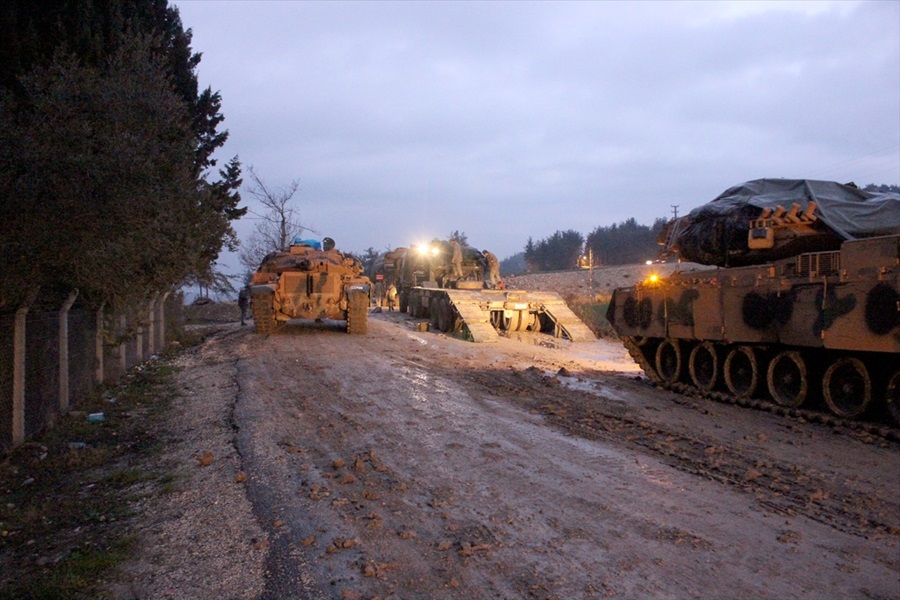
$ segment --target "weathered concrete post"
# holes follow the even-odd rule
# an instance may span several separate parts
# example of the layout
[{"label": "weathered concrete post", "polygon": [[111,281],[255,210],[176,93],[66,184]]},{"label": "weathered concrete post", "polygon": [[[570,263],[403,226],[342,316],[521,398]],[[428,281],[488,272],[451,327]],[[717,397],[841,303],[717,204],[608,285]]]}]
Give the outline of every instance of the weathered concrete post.
[{"label": "weathered concrete post", "polygon": [[172,291],[167,291],[161,295],[158,301],[157,335],[158,346],[160,350],[165,350],[166,346],[166,340],[165,336],[166,332],[165,311],[165,306],[167,299],[170,295]]},{"label": "weathered concrete post", "polygon": [[156,326],[156,302],[159,295],[158,293],[153,296],[148,305],[149,321],[147,328],[148,332],[148,351],[151,356],[155,354],[157,349]]},{"label": "weathered concrete post", "polygon": [[139,364],[143,362],[144,358],[143,347],[143,335],[145,326],[142,322],[143,318],[140,311],[136,310],[137,313],[135,317],[136,321],[135,346],[136,353],[135,358],[135,364]]},{"label": "weathered concrete post", "polygon": [[122,375],[126,372],[127,368],[126,351],[126,344],[124,340],[124,333],[127,327],[127,318],[123,313],[119,319],[119,330],[118,334],[122,337],[123,341],[120,342],[119,347],[119,364]]},{"label": "weathered concrete post", "polygon": [[26,364],[26,318],[30,307],[36,298],[39,288],[33,288],[15,313],[14,336],[13,394],[12,419],[12,446],[17,447],[23,444],[25,440],[25,382]]},{"label": "weathered concrete post", "polygon": [[95,382],[98,386],[103,383],[105,378],[104,373],[104,350],[103,339],[104,317],[104,310],[105,302],[96,311],[95,347],[97,366],[95,374]]},{"label": "weathered concrete post", "polygon": [[79,293],[77,289],[71,292],[60,309],[59,316],[59,407],[61,414],[66,414],[69,409],[69,373],[68,314]]}]

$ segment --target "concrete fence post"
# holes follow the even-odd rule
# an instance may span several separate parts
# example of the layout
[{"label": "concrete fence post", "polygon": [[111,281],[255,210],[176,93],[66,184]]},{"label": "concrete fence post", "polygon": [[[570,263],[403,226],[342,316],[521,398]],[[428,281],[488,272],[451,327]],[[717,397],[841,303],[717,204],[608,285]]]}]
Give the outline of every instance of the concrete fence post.
[{"label": "concrete fence post", "polygon": [[141,311],[136,309],[136,313],[135,320],[136,318],[135,348],[136,352],[135,359],[135,364],[139,364],[143,362],[144,358],[143,347],[143,334],[146,326],[143,323],[143,317]]},{"label": "concrete fence post", "polygon": [[148,336],[148,351],[151,357],[156,353],[157,347],[157,341],[156,334],[157,330],[156,323],[156,302],[159,295],[158,293],[153,295],[153,299],[148,302],[148,310],[149,320],[147,328]]},{"label": "concrete fence post", "polygon": [[160,350],[165,350],[166,346],[166,340],[165,336],[166,332],[165,311],[165,305],[168,298],[172,292],[168,291],[162,294],[158,301],[157,338]]},{"label": "concrete fence post", "polygon": [[96,361],[97,366],[95,374],[95,382],[98,386],[103,383],[105,378],[104,369],[104,357],[103,332],[105,323],[104,320],[104,310],[105,302],[96,310],[96,319],[95,340],[94,338]]},{"label": "concrete fence post", "polygon": [[26,368],[26,318],[31,304],[35,301],[39,288],[33,288],[15,313],[14,336],[13,394],[12,421],[12,446],[17,447],[23,444],[25,440],[25,388],[26,382],[25,378]]},{"label": "concrete fence post", "polygon": [[127,327],[127,318],[123,313],[119,318],[119,329],[118,335],[122,336],[123,341],[120,342],[119,347],[119,364],[121,373],[124,374],[127,370],[126,344],[124,340],[124,333]]},{"label": "concrete fence post", "polygon": [[61,414],[66,414],[69,409],[69,397],[70,393],[69,386],[69,342],[68,314],[79,293],[77,289],[71,292],[60,309],[59,314],[59,329],[58,333],[59,339],[59,407]]}]

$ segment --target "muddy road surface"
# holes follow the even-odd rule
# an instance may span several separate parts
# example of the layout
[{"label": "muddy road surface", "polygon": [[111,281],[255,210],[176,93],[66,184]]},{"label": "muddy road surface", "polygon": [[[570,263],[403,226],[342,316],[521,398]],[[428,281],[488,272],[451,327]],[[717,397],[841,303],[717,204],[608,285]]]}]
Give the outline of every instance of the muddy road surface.
[{"label": "muddy road surface", "polygon": [[650,386],[617,343],[605,341],[574,345],[542,335],[523,335],[494,344],[475,344],[416,329],[404,315],[371,314],[368,336],[351,336],[326,323],[291,326],[264,338],[243,329],[218,342],[224,360],[233,361],[238,393],[231,418],[250,506],[265,532],[263,598],[897,598],[900,594],[900,450],[894,442],[745,408],[678,396]]}]

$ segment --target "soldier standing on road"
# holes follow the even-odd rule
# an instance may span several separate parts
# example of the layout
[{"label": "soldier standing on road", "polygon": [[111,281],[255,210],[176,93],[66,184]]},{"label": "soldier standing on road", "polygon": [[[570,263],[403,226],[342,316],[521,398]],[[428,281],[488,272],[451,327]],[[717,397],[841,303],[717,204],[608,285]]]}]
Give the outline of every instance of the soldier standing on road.
[{"label": "soldier standing on road", "polygon": [[452,254],[451,261],[453,272],[453,276],[455,280],[462,279],[463,273],[461,264],[462,262],[462,249],[458,241],[453,238],[450,242],[452,249]]},{"label": "soldier standing on road", "polygon": [[238,297],[238,305],[240,309],[241,322],[241,326],[245,326],[245,321],[248,317],[248,313],[251,301],[249,286],[246,286],[240,290]]},{"label": "soldier standing on road", "polygon": [[490,284],[492,288],[496,288],[498,283],[501,281],[500,275],[499,262],[496,256],[492,253],[485,249],[483,250],[483,254],[488,264]]},{"label": "soldier standing on road", "polygon": [[387,300],[389,311],[393,311],[394,309],[396,299],[397,295],[397,291],[396,286],[392,283],[389,287],[387,291]]},{"label": "soldier standing on road", "polygon": [[376,279],[374,287],[374,294],[372,299],[374,304],[378,307],[383,307],[384,287],[384,282],[380,279]]}]

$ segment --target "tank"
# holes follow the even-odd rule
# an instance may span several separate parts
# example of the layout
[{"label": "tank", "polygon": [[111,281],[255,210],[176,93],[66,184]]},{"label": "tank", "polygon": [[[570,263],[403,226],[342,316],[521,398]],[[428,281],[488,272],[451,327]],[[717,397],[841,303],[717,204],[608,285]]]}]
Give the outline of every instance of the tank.
[{"label": "tank", "polygon": [[476,342],[497,342],[499,336],[522,332],[544,333],[573,341],[594,341],[596,337],[568,306],[559,294],[552,292],[535,292],[493,287],[486,276],[487,262],[481,250],[462,244],[459,274],[455,273],[452,263],[453,247],[449,240],[434,240],[428,244],[411,246],[385,262],[384,275],[386,282],[391,276],[398,289],[400,312],[406,312],[415,319],[427,319],[429,329]]},{"label": "tank", "polygon": [[277,252],[267,255],[252,278],[250,288],[255,332],[263,334],[272,333],[278,325],[291,319],[322,319],[345,320],[347,332],[364,335],[367,331],[367,314],[371,287],[369,278],[362,274],[363,269],[359,261],[336,250],[334,240],[326,237],[321,244],[316,240],[296,239],[287,252]]},{"label": "tank", "polygon": [[[653,278],[613,292],[606,317],[651,381],[663,384],[684,384],[705,392],[720,391],[735,397],[764,399],[789,409],[805,408],[824,409],[843,419],[878,419],[884,414],[900,425],[900,194],[863,194],[853,186],[800,180],[761,180],[728,190],[768,189],[771,199],[748,194],[749,202],[737,203],[739,215],[724,210],[705,222],[706,239],[695,230],[692,238],[677,235],[698,222],[697,212],[716,213],[707,206],[669,225],[662,240],[668,252],[717,266],[713,268],[677,271],[667,278]],[[828,196],[810,193],[810,189],[828,190]],[[854,226],[852,231],[840,226],[842,219]]]}]

